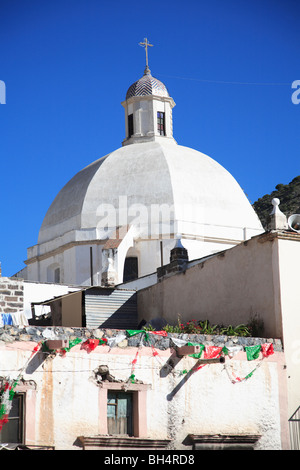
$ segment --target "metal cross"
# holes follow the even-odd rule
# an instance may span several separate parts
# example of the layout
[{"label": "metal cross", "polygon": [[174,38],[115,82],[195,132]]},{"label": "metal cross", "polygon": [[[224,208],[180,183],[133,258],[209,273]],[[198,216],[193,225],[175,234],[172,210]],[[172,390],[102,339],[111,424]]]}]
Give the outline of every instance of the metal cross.
[{"label": "metal cross", "polygon": [[139,45],[142,45],[140,46],[145,47],[146,55],[146,67],[148,67],[148,47],[153,47],[153,45],[148,42],[147,38],[144,38],[144,42],[140,42]]}]

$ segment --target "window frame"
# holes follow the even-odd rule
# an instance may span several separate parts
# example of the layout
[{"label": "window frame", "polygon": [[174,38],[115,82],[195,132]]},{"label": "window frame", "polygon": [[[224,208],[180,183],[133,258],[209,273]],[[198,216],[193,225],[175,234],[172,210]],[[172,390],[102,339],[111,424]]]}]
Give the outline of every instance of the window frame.
[{"label": "window frame", "polygon": [[12,401],[18,399],[19,405],[18,416],[14,417],[15,416],[10,416],[13,409],[13,404],[8,417],[8,422],[3,426],[9,426],[9,422],[10,423],[14,421],[18,421],[18,435],[17,440],[12,442],[2,441],[1,438],[2,431],[0,431],[0,443],[17,444],[25,444],[25,433],[26,401],[26,393],[17,391],[14,395]]},{"label": "window frame", "polygon": [[128,124],[128,138],[132,137],[132,136],[134,133],[134,126],[133,113],[129,114],[128,115],[128,120],[127,118]]},{"label": "window frame", "polygon": [[164,136],[166,135],[165,120],[165,112],[161,111],[157,111],[157,131],[159,135]]},{"label": "window frame", "polygon": [[[151,389],[151,385],[145,384],[126,384],[128,393],[132,393],[132,436],[129,437],[138,437],[140,438],[147,437],[147,391]],[[99,434],[104,435],[108,435],[107,414],[107,404],[108,390],[113,391],[124,391],[124,383],[103,382],[99,388]],[[120,436],[122,435],[116,434],[113,436]]]},{"label": "window frame", "polygon": [[[126,435],[132,438],[133,434],[133,393],[118,390],[113,390],[109,389],[107,392],[107,419],[108,433],[116,435]],[[121,428],[125,426],[121,422],[121,419],[125,417],[125,416],[119,416],[120,401],[126,397],[127,398],[126,403],[126,426],[127,433],[117,432],[113,433],[109,431],[112,427],[112,421],[108,421],[113,417],[109,413],[109,407],[113,407],[114,411],[114,422],[113,426],[116,428]],[[114,402],[110,402],[110,400],[114,400]]]}]

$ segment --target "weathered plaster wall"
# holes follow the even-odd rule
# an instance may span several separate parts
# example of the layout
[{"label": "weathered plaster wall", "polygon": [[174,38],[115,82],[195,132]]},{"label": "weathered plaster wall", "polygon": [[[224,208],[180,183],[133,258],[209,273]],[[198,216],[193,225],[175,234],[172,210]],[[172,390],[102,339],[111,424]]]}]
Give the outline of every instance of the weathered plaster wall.
[{"label": "weathered plaster wall", "polygon": [[[23,375],[24,380],[31,382],[30,397],[26,405],[31,406],[31,413],[27,418],[26,427],[29,431],[28,443],[39,445],[54,445],[56,449],[79,449],[76,437],[98,435],[101,428],[100,386],[95,383],[94,371],[101,365],[108,365],[111,374],[117,379],[125,382],[132,373],[132,362],[139,350],[139,356],[134,371],[136,379],[151,387],[147,392],[147,437],[155,439],[171,439],[170,449],[191,449],[191,444],[187,439],[188,434],[242,434],[246,433],[262,435],[256,449],[280,449],[288,447],[286,428],[286,395],[282,395],[285,385],[284,356],[280,341],[272,339],[275,353],[264,360],[251,378],[241,383],[232,384],[222,363],[207,365],[190,376],[181,373],[184,369],[189,370],[195,365],[195,359],[187,356],[179,358],[176,353],[177,347],[172,338],[192,341],[208,345],[247,345],[264,343],[266,339],[218,337],[208,337],[193,335],[170,335],[166,338],[150,334],[150,343],[155,346],[158,356],[153,356],[152,348],[145,344],[140,349],[141,334],[125,338],[115,346],[99,346],[90,354],[79,345],[75,346],[63,357],[59,355],[53,356],[39,352],[30,363]],[[99,337],[114,338],[121,331],[62,328],[28,327],[22,330],[6,326],[0,333],[0,376],[14,375],[25,363],[37,342],[53,335],[57,337]],[[232,359],[227,358],[225,363],[230,373],[234,370],[241,377],[249,373],[256,366],[256,361],[246,361],[245,351],[241,352]],[[173,364],[173,368],[165,370],[161,367],[166,363]],[[35,407],[31,405],[34,395]]]}]

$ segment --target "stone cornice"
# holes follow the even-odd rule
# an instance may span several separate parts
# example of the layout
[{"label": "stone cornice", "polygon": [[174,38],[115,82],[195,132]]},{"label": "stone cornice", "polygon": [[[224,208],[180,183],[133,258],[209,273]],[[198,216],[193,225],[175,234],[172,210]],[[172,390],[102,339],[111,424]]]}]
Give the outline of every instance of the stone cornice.
[{"label": "stone cornice", "polygon": [[96,240],[76,241],[69,242],[61,246],[46,253],[38,255],[28,259],[23,262],[27,265],[37,262],[41,261],[48,258],[64,252],[66,250],[75,247],[73,246],[92,245],[103,245],[106,241],[107,240],[103,240],[95,239]]},{"label": "stone cornice", "polygon": [[[66,243],[57,248],[30,258],[23,262],[27,265],[41,261],[56,255],[62,253],[66,250],[75,247],[73,246],[92,245],[103,245],[107,242],[107,238],[106,240],[93,239],[95,240],[74,241]],[[230,240],[230,239],[201,236],[189,235],[188,234],[183,237],[191,240],[196,240],[205,242],[218,243],[233,245],[239,244],[243,242],[243,240]],[[142,238],[134,240],[136,241],[144,241],[167,240],[163,236],[161,237],[155,237],[148,239]]]},{"label": "stone cornice", "polygon": [[272,230],[256,236],[252,238],[257,238],[259,242],[264,243],[264,242],[273,241],[276,239],[287,240],[297,241],[300,242],[300,236],[297,232],[281,230]]}]

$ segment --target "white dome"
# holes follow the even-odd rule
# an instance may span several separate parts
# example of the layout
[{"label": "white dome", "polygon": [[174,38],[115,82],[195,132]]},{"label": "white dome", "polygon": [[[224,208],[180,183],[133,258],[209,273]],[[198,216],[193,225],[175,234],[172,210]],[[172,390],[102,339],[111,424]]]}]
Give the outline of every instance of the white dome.
[{"label": "white dome", "polygon": [[[240,186],[229,172],[211,158],[195,150],[162,139],[160,142],[150,142],[134,144],[122,147],[89,165],[74,176],[59,193],[47,212],[39,233],[39,244],[58,238],[68,232],[76,230],[93,229],[97,226],[99,205],[109,204],[119,208],[119,198],[126,195],[128,208],[137,203],[150,209],[152,206],[164,204],[175,207],[175,219],[183,236],[199,236],[199,227],[202,235],[219,238],[243,239],[238,233],[246,229],[255,234],[263,231],[260,221]],[[188,208],[189,215],[182,215],[181,209],[183,204]]]}]

